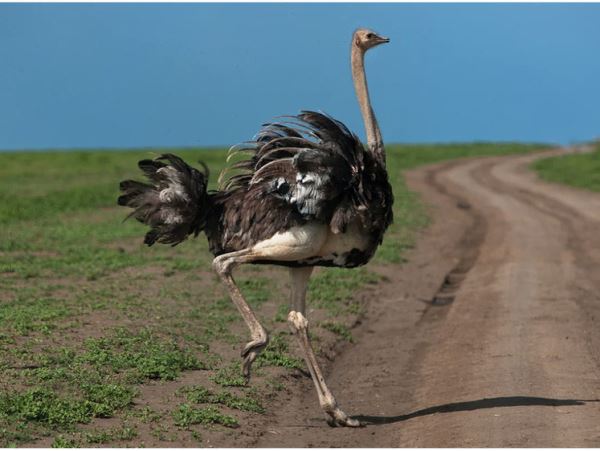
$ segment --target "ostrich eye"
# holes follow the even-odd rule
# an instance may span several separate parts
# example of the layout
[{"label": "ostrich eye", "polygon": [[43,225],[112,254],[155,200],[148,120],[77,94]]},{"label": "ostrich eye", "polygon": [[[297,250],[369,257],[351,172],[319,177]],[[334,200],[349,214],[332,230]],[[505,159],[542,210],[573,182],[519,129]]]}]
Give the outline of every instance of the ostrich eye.
[{"label": "ostrich eye", "polygon": [[369,33],[365,36],[369,39],[373,38],[374,34],[373,36],[373,33]]}]

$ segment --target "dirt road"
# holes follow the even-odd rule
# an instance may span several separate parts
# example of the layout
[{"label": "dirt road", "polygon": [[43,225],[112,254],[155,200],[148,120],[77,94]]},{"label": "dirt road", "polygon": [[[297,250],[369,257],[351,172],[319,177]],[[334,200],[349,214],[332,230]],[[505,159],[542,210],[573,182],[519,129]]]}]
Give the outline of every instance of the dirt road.
[{"label": "dirt road", "polygon": [[411,187],[419,192],[430,206],[434,221],[404,266],[390,274],[356,334],[357,343],[347,348],[329,368],[328,381],[343,409],[370,425],[361,429],[329,428],[323,419],[310,380],[302,381],[302,391],[266,417],[265,431],[247,445],[265,447],[275,446],[412,447],[575,447],[600,447],[600,229],[600,196],[539,181],[527,168],[528,164],[548,154],[457,161],[423,169],[407,175]]}]

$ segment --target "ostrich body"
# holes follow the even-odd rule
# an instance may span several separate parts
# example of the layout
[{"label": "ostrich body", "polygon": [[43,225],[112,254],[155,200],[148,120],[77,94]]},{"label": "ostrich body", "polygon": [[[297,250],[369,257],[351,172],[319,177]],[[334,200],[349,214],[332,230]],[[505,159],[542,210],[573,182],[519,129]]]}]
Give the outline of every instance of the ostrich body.
[{"label": "ostrich body", "polygon": [[215,258],[212,264],[250,330],[251,340],[242,350],[244,376],[249,377],[252,363],[268,343],[268,335],[247,303],[232,276],[232,269],[244,263],[281,265],[289,267],[291,279],[291,295],[288,322],[302,350],[322,407],[331,425],[360,426],[359,422],[347,416],[338,406],[326,384],[310,343],[305,308],[305,300],[309,278],[315,266],[355,267],[367,263],[373,255],[392,219],[392,193],[385,167],[385,154],[381,134],[370,103],[364,67],[364,57],[366,50],[390,41],[367,29],[359,29],[353,35],[351,49],[351,69],[356,93],[366,130],[368,149],[341,123],[322,113],[305,111],[286,122],[266,124],[251,142],[231,148],[230,153],[249,152],[252,156],[231,166],[241,172],[228,178],[222,173],[220,179],[226,179],[220,191],[206,192],[208,170],[201,172],[189,166],[176,156],[167,153],[154,160],[141,160],[139,166],[152,183],[147,184],[130,180],[122,182],[119,204],[134,208],[132,216],[151,227],[144,241],[149,246],[157,242],[175,245],[190,236],[204,230]]}]

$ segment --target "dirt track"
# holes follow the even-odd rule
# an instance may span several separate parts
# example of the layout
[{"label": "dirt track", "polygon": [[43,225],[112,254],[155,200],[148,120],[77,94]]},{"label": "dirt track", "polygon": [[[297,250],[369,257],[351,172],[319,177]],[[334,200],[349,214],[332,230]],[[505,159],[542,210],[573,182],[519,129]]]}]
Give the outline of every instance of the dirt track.
[{"label": "dirt track", "polygon": [[600,315],[600,195],[539,182],[527,168],[530,162],[547,154],[457,161],[422,169],[408,175],[409,184],[429,203],[434,221],[400,271],[386,273],[391,282],[385,284],[356,333],[357,343],[347,348],[329,369],[328,382],[344,410],[370,424],[361,429],[331,428],[325,424],[309,379],[302,382],[302,392],[265,417],[265,431],[244,445],[267,447],[275,446],[410,447],[554,447],[600,447],[600,328],[596,325]]}]

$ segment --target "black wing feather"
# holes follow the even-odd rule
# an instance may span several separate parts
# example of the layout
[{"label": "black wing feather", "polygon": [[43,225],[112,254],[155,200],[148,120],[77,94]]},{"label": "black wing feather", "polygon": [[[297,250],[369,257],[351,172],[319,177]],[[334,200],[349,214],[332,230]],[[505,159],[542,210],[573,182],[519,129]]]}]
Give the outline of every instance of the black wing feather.
[{"label": "black wing feather", "polygon": [[264,187],[264,191],[287,202],[306,219],[318,219],[329,222],[334,216],[338,218],[334,226],[336,230],[344,230],[352,214],[335,212],[340,209],[361,209],[365,200],[362,183],[364,172],[365,149],[357,136],[350,132],[345,125],[323,113],[303,110],[298,116],[287,117],[285,123],[276,122],[265,124],[252,141],[236,147],[233,151],[238,152],[251,151],[251,157],[231,165],[230,168],[241,172],[230,176],[222,186],[226,191],[247,190],[250,186],[259,184]]}]

